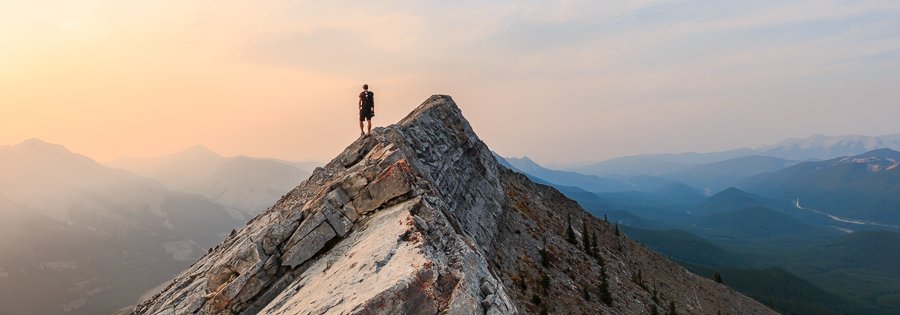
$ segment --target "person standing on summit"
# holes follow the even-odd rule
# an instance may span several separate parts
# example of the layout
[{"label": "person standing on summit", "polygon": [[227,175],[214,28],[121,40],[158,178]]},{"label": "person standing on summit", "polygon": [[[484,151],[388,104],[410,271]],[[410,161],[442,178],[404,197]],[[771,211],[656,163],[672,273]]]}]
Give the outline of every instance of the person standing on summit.
[{"label": "person standing on summit", "polygon": [[374,93],[368,90],[368,84],[363,84],[363,91],[359,95],[359,125],[361,133],[360,137],[363,136],[367,133],[363,131],[363,125],[364,121],[368,121],[368,133],[371,133],[371,129],[372,125],[371,120],[374,115]]}]

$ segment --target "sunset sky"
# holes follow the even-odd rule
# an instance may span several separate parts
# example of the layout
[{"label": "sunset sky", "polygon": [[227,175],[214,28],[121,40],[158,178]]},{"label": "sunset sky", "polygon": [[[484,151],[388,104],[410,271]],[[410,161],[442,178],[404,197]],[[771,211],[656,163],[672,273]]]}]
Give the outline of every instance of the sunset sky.
[{"label": "sunset sky", "polygon": [[34,1],[0,0],[0,146],[36,137],[105,162],[122,156],[155,156],[202,144],[224,155],[242,154],[296,160],[329,160],[358,136],[356,98],[362,83],[369,83],[377,96],[376,125],[393,124],[431,94],[451,94],[484,141],[503,156],[527,155],[540,162],[553,163],[598,160],[635,153],[707,151],[765,144],[816,133],[878,135],[900,132],[900,1],[639,1],[302,1],[160,0]]}]

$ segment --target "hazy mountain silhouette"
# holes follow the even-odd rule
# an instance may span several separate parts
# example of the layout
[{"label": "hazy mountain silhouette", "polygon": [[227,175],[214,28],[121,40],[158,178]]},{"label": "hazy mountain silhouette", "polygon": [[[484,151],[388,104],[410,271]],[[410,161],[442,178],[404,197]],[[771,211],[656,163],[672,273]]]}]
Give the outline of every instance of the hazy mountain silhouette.
[{"label": "hazy mountain silhouette", "polygon": [[3,224],[0,252],[0,265],[7,280],[0,280],[0,313],[19,314],[53,313],[94,314],[112,311],[160,283],[204,252],[240,223],[239,213],[229,213],[226,208],[201,196],[171,191],[155,181],[126,172],[105,167],[84,156],[73,153],[60,146],[34,139],[0,149],[0,212]]},{"label": "hazy mountain silhouette", "polygon": [[552,183],[561,185],[578,187],[591,192],[601,192],[620,191],[637,190],[634,186],[621,181],[596,176],[564,171],[551,170],[539,165],[527,157],[520,158],[505,158],[506,162],[517,170]]},{"label": "hazy mountain silhouette", "polygon": [[648,175],[657,176],[663,174],[684,170],[696,165],[696,164],[667,161],[666,156],[648,155],[638,155],[634,156],[619,157],[603,161],[570,168],[568,170],[580,173],[601,176],[612,176],[616,175],[623,176]]},{"label": "hazy mountain silhouette", "polygon": [[798,139],[791,138],[772,146],[764,146],[755,150],[761,155],[771,156],[800,161],[814,159],[819,160],[830,159],[838,157],[855,155],[881,148],[900,150],[900,134],[888,135],[875,137],[858,135],[848,135],[832,137],[821,134],[817,134],[806,138]]},{"label": "hazy mountain silhouette", "polygon": [[665,178],[681,182],[702,189],[713,191],[718,191],[737,184],[746,178],[768,172],[774,172],[795,164],[796,162],[775,157],[754,155],[750,156],[737,158],[696,166],[682,171],[664,175]]},{"label": "hazy mountain silhouette", "polygon": [[695,206],[691,211],[696,215],[703,215],[730,212],[746,208],[757,207],[763,207],[777,209],[782,209],[789,206],[789,202],[781,202],[758,195],[747,192],[734,187],[730,187],[707,198]]},{"label": "hazy mountain silhouette", "polygon": [[155,179],[173,190],[199,194],[245,213],[249,217],[264,210],[292,188],[300,181],[308,177],[310,172],[300,166],[314,166],[313,162],[294,163],[271,159],[260,159],[243,156],[231,157],[224,157],[203,146],[198,145],[176,153],[153,158],[122,158],[106,164],[112,167],[124,169],[137,174]]},{"label": "hazy mountain silhouette", "polygon": [[791,138],[772,145],[762,146],[756,149],[744,148],[704,153],[689,152],[674,154],[645,154],[613,158],[605,161],[568,166],[564,169],[586,174],[604,176],[620,175],[631,176],[644,174],[658,176],[668,174],[675,174],[697,166],[743,157],[756,155],[774,157],[787,160],[803,161],[810,160],[823,160],[843,156],[856,155],[879,148],[889,148],[900,151],[900,134],[887,135],[875,137],[852,135],[839,136],[833,137],[818,134],[802,139]]}]

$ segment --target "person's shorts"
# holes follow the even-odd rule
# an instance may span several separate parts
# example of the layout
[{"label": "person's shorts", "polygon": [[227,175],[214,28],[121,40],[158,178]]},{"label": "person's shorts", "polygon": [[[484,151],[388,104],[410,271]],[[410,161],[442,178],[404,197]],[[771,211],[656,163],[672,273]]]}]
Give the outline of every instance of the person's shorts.
[{"label": "person's shorts", "polygon": [[359,114],[360,121],[371,120],[371,119],[374,115],[371,109],[363,109],[361,110]]}]

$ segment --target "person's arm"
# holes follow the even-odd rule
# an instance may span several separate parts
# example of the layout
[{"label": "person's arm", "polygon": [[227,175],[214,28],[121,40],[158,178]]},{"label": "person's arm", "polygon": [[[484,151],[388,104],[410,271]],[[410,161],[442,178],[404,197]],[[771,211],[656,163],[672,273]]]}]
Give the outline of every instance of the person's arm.
[{"label": "person's arm", "polygon": [[360,94],[359,97],[358,107],[360,107],[357,109],[362,110],[363,104],[363,94]]},{"label": "person's arm", "polygon": [[372,105],[371,112],[374,117],[375,112],[375,108],[374,93],[371,94],[372,101]]}]

